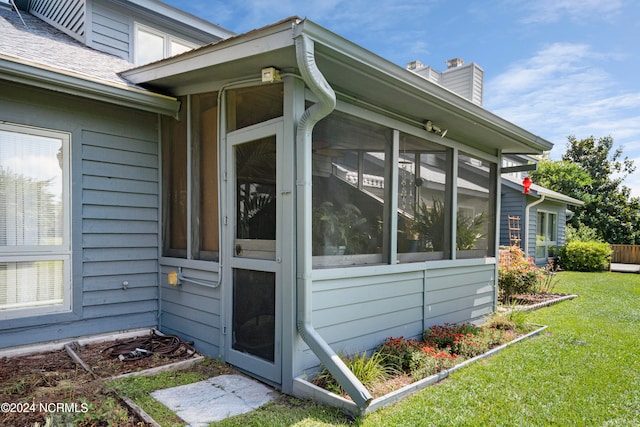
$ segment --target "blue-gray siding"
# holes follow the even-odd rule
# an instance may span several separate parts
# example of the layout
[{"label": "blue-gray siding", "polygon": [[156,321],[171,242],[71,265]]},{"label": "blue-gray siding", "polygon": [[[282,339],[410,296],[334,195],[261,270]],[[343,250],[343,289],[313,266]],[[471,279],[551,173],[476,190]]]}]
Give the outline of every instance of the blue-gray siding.
[{"label": "blue-gray siding", "polygon": [[[338,352],[350,353],[374,350],[386,337],[419,337],[426,328],[437,324],[463,322],[482,322],[495,308],[496,267],[493,260],[464,261],[437,263],[419,263],[407,265],[355,269],[355,274],[347,270],[328,272],[314,271],[313,290],[313,324],[321,336]],[[316,369],[319,362],[308,348],[302,347],[301,356],[296,362],[296,375]]]},{"label": "blue-gray siding", "polygon": [[[501,196],[500,234],[499,244],[505,246],[510,246],[508,227],[508,216],[515,216],[520,218],[521,227],[524,227],[525,204],[526,202],[525,195],[518,191],[512,190],[505,186],[503,186],[503,190]],[[521,241],[524,242],[524,230],[521,228]]]},{"label": "blue-gray siding", "polygon": [[132,19],[124,13],[120,13],[111,5],[102,5],[98,2],[94,2],[91,15],[91,32],[88,38],[88,45],[98,50],[109,53],[129,61],[133,62],[133,54],[131,46],[133,39]]},{"label": "blue-gray siding", "polygon": [[[177,271],[177,267],[168,265],[161,265],[161,278],[160,301],[161,309],[160,328],[165,333],[176,334],[189,341],[194,341],[196,349],[212,357],[218,357],[221,353],[221,319],[222,307],[220,288],[215,288],[211,286],[205,286],[184,282],[178,288],[167,284],[167,274],[172,271]],[[217,274],[193,268],[182,268],[182,274],[187,277],[208,282],[217,282]]]},{"label": "blue-gray siding", "polygon": [[[71,133],[72,225],[72,266],[73,312],[0,321],[0,341],[3,347],[135,328],[156,326],[158,310],[158,167],[157,116],[127,109],[31,89],[20,85],[0,83],[0,120]],[[123,282],[128,282],[127,290],[123,289]]]}]

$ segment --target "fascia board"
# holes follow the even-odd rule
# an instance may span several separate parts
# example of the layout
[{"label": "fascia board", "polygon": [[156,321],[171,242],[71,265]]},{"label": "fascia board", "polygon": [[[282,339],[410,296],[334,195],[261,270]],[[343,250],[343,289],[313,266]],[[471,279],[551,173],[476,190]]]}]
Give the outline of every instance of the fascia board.
[{"label": "fascia board", "polygon": [[433,103],[449,110],[454,114],[503,135],[537,151],[548,151],[553,148],[553,144],[509,122],[447,89],[412,72],[404,69],[373,53],[325,29],[309,20],[305,19],[294,26],[294,38],[303,33],[313,40],[363,65],[363,68],[374,69],[386,76],[387,83],[398,88],[402,86]]},{"label": "fascia board", "polygon": [[176,56],[121,72],[120,75],[127,80],[135,84],[153,83],[153,81],[190,71],[196,70],[242,59],[246,57],[261,54],[293,45],[290,20],[279,25],[257,30],[205,46]]},{"label": "fascia board", "polygon": [[82,76],[21,62],[14,61],[0,55],[0,78],[6,80],[76,96],[165,115],[175,116],[180,108],[180,102],[175,98],[124,85],[120,86],[114,83],[92,79]]},{"label": "fascia board", "polygon": [[[580,206],[584,205],[584,202],[566,195],[546,188],[539,185],[533,184],[530,188],[531,193],[528,195],[538,199],[544,195],[547,201],[554,201],[576,206]],[[522,184],[514,179],[506,177],[501,177],[501,185],[518,192],[522,192]]]},{"label": "fascia board", "polygon": [[539,196],[544,195],[548,201],[549,199],[560,201],[571,205],[580,206],[584,205],[584,202],[582,201],[546,188],[538,186],[536,186],[535,190]]}]

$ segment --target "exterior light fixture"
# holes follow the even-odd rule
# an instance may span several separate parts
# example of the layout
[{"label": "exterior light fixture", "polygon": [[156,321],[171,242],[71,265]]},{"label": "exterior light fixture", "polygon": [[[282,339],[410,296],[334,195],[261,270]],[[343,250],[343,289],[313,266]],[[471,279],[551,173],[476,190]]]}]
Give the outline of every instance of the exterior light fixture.
[{"label": "exterior light fixture", "polygon": [[274,67],[266,67],[261,70],[261,79],[263,83],[272,83],[277,81],[281,81],[280,70]]},{"label": "exterior light fixture", "polygon": [[433,122],[427,119],[424,123],[424,129],[428,131],[436,134],[441,136],[441,139],[445,137],[448,131],[447,129],[442,130],[441,128],[433,124]]},{"label": "exterior light fixture", "polygon": [[530,177],[528,176],[524,178],[522,182],[524,188],[523,190],[523,194],[529,194],[530,192],[530,188],[532,184],[532,181]]},{"label": "exterior light fixture", "polygon": [[175,271],[172,271],[168,273],[167,281],[170,286],[176,286],[181,285],[180,276],[179,278],[179,273]]}]

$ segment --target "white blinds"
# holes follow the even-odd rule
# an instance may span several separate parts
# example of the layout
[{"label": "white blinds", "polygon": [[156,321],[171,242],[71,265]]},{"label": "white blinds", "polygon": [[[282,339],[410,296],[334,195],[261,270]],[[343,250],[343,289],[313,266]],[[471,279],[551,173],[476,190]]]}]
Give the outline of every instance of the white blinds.
[{"label": "white blinds", "polygon": [[0,320],[11,317],[40,314],[70,310],[70,249],[68,241],[69,212],[68,173],[69,139],[66,134],[56,133],[45,130],[0,123]]},{"label": "white blinds", "polygon": [[0,130],[0,247],[39,246],[55,246],[63,244],[63,171],[58,157],[62,155],[62,141],[54,138],[4,131]]},{"label": "white blinds", "polygon": [[6,285],[0,287],[0,310],[63,304],[63,261],[40,261],[38,262],[0,263],[0,282]]}]

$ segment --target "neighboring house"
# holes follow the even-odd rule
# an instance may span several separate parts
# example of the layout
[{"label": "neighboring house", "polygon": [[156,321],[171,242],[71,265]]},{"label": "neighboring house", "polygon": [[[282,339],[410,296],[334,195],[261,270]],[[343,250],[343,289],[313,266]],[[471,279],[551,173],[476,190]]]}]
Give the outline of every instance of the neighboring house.
[{"label": "neighboring house", "polygon": [[[520,239],[518,243],[528,255],[534,258],[536,264],[543,266],[547,264],[550,258],[557,256],[558,248],[565,243],[565,226],[572,213],[567,207],[572,206],[581,206],[584,202],[534,184],[530,187],[531,192],[527,195],[523,194],[522,180],[527,175],[522,172],[506,172],[508,168],[517,169],[521,167],[522,171],[533,170],[537,161],[535,157],[504,153],[502,165],[501,188],[500,245],[510,245],[509,216],[518,218]],[[484,71],[475,63],[465,64],[459,57],[447,61],[447,70],[439,72],[431,67],[423,65],[420,61],[414,61],[407,64],[407,69],[431,81],[435,82],[477,104],[482,105]]]},{"label": "neighboring house", "polygon": [[[502,180],[500,239],[500,245],[508,246],[513,243],[510,239],[509,226],[509,216],[519,218],[520,240],[517,244],[540,266],[548,264],[549,260],[558,256],[558,249],[565,244],[565,234],[566,224],[574,213],[568,207],[573,206],[583,206],[583,202],[579,200],[540,186],[534,183],[530,187],[528,195],[524,193],[523,180],[526,174],[517,172],[503,175]],[[522,156],[505,156],[503,165],[507,167],[514,167],[534,163],[535,159]]]},{"label": "neighboring house", "polygon": [[[386,61],[306,19],[292,18],[139,67],[85,47],[23,11],[26,28],[15,13],[3,9],[0,13],[0,153],[5,199],[0,201],[3,221],[0,227],[0,339],[4,347],[149,326],[193,340],[199,351],[220,358],[292,395],[307,396],[315,392],[301,379],[325,364],[361,410],[371,403],[371,396],[335,354],[350,353],[373,349],[388,336],[419,336],[426,327],[443,322],[479,322],[497,308],[497,267],[502,153],[539,154],[552,148],[552,144],[440,86]],[[162,10],[158,1],[113,1],[114,8],[133,6],[127,30],[135,29],[135,9]],[[38,50],[44,40],[51,48]]]}]

